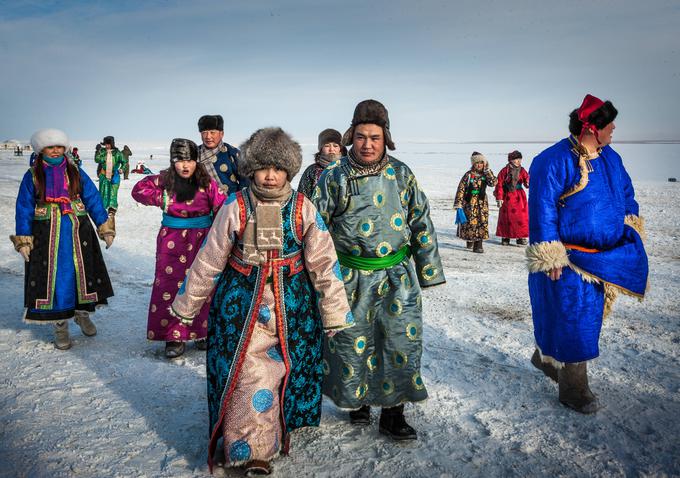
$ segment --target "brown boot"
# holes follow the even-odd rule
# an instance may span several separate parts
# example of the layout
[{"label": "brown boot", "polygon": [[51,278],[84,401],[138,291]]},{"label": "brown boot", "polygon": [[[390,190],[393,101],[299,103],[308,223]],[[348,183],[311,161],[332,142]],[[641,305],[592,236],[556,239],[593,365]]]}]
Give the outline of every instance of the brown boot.
[{"label": "brown boot", "polygon": [[579,412],[585,414],[591,414],[596,412],[599,407],[597,398],[589,388],[587,374],[587,361],[575,363],[566,363],[558,372],[559,396],[559,400],[562,404]]},{"label": "brown boot", "polygon": [[271,466],[269,462],[264,460],[252,460],[243,465],[244,471],[245,476],[256,476],[267,475],[271,474]]},{"label": "brown boot", "polygon": [[483,245],[483,241],[481,240],[477,240],[479,241],[474,241],[473,250],[473,252],[478,253],[482,253],[484,252]]},{"label": "brown boot", "polygon": [[538,349],[535,349],[534,353],[531,358],[531,364],[535,367],[540,370],[548,377],[552,380],[557,383],[558,381],[558,370],[555,366],[550,363],[542,361],[540,353]]},{"label": "brown boot", "polygon": [[501,238],[501,245],[505,246],[509,246],[510,244],[510,238]]},{"label": "brown boot", "polygon": [[86,336],[91,337],[97,334],[97,330],[96,327],[89,317],[89,313],[86,311],[77,310],[75,313],[75,317],[74,321],[80,328],[82,333]]},{"label": "brown boot", "polygon": [[56,348],[60,350],[66,350],[71,348],[71,342],[69,332],[68,321],[62,321],[60,322],[56,322],[54,325],[55,342],[54,343]]},{"label": "brown boot", "polygon": [[473,243],[474,245],[473,241],[466,241],[466,248],[468,249],[472,249],[473,247]]}]

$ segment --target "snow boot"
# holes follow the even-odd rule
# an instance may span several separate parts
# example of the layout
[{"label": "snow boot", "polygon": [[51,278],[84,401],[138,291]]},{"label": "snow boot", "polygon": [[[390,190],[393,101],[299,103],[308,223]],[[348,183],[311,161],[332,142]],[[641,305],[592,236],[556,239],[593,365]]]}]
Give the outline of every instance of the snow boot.
[{"label": "snow boot", "polygon": [[382,408],[379,424],[379,432],[390,437],[391,438],[396,441],[413,440],[417,439],[417,434],[414,428],[407,423],[403,414],[404,406],[403,404],[398,406],[389,408]]},{"label": "snow boot", "polygon": [[194,346],[195,344],[196,349],[203,351],[207,350],[207,340],[206,338],[202,338],[194,341]]},{"label": "snow boot", "polygon": [[510,238],[501,238],[501,245],[505,246],[509,246],[510,244]]},{"label": "snow boot", "polygon": [[68,321],[63,321],[54,323],[55,340],[54,344],[57,349],[62,350],[68,350],[72,346],[69,334]]},{"label": "snow boot", "polygon": [[173,341],[167,341],[165,348],[165,356],[168,358],[176,358],[184,354],[186,347],[185,342]]},{"label": "snow boot", "polygon": [[466,248],[468,249],[472,249],[473,247],[473,243],[474,245],[473,241],[466,241]]},{"label": "snow boot", "polygon": [[575,363],[566,363],[565,366],[558,371],[559,401],[564,405],[580,413],[587,414],[595,413],[599,408],[598,399],[589,388],[587,374],[587,361]]},{"label": "snow boot", "polygon": [[349,412],[350,423],[354,425],[366,425],[370,423],[370,406],[365,405],[357,410],[353,410]]},{"label": "snow boot", "polygon": [[536,348],[531,358],[531,364],[536,368],[540,370],[548,377],[552,380],[557,383],[558,381],[558,369],[552,364],[547,362],[543,362],[541,358],[539,350]]},{"label": "snow boot", "polygon": [[483,241],[481,240],[477,240],[479,241],[474,241],[473,250],[473,252],[478,253],[482,253],[484,252],[483,245]]},{"label": "snow boot", "polygon": [[269,462],[264,460],[252,460],[243,465],[244,471],[245,476],[258,476],[267,475],[271,474],[271,466]]},{"label": "snow boot", "polygon": [[518,238],[516,241],[517,245],[527,245],[528,243],[528,242],[527,238]]},{"label": "snow boot", "polygon": [[74,321],[80,328],[82,333],[86,336],[91,337],[97,334],[97,330],[96,327],[89,317],[89,313],[86,311],[81,311],[79,310],[75,312],[75,317]]}]

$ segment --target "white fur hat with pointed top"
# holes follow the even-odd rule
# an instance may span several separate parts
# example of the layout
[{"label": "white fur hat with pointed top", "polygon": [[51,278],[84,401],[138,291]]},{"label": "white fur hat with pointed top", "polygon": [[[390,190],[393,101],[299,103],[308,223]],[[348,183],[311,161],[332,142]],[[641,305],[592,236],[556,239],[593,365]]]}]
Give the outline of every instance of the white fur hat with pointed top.
[{"label": "white fur hat with pointed top", "polygon": [[35,132],[30,139],[31,145],[35,153],[37,154],[41,153],[44,148],[50,146],[63,146],[67,151],[70,145],[69,139],[65,132],[57,129],[42,129]]}]

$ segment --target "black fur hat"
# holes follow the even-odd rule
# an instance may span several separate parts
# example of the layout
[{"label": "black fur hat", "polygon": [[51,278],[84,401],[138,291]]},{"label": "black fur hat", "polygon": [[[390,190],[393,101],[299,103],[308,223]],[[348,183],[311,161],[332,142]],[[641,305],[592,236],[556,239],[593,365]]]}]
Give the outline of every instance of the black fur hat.
[{"label": "black fur hat", "polygon": [[102,143],[104,145],[111,145],[112,148],[115,148],[115,141],[113,136],[107,136],[103,138]]},{"label": "black fur hat", "polygon": [[193,161],[197,161],[198,157],[198,147],[193,141],[181,138],[176,138],[172,140],[170,148],[170,160],[172,164],[178,161],[184,161],[188,160]]},{"label": "black fur hat", "polygon": [[224,121],[222,115],[205,115],[198,119],[198,129],[200,133],[207,130],[213,130],[224,131]]},{"label": "black fur hat", "polygon": [[239,173],[243,176],[252,178],[256,170],[271,167],[275,167],[286,171],[289,182],[299,172],[302,161],[301,146],[289,135],[279,127],[259,128],[249,139],[240,146],[240,155],[238,163]]},{"label": "black fur hat", "polygon": [[352,145],[353,141],[354,128],[358,125],[363,124],[375,124],[382,127],[384,133],[385,143],[390,150],[394,150],[395,146],[392,140],[390,132],[390,125],[388,112],[384,105],[376,100],[369,99],[359,102],[355,108],[352,122],[350,127],[343,136],[343,144],[346,146]]}]

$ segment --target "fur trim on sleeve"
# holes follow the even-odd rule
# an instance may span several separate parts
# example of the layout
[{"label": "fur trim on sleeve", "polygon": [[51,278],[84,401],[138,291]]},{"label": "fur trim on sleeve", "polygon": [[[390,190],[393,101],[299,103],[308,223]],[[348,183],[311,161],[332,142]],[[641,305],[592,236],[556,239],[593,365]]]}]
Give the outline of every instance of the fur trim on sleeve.
[{"label": "fur trim on sleeve", "polygon": [[561,241],[544,241],[529,246],[526,250],[527,262],[528,268],[531,273],[540,272],[547,272],[555,268],[564,267],[569,266],[569,262],[566,249]]},{"label": "fur trim on sleeve", "polygon": [[33,236],[11,235],[9,237],[14,246],[15,250],[18,252],[23,246],[28,246],[31,251],[33,250]]},{"label": "fur trim on sleeve", "polygon": [[647,235],[646,236],[645,223],[644,218],[631,214],[625,216],[624,223],[625,224],[633,228],[640,236],[643,241],[646,241]]},{"label": "fur trim on sleeve", "polygon": [[102,223],[98,228],[98,235],[100,239],[104,240],[105,237],[110,236],[115,237],[116,233],[115,228],[115,220],[114,216],[109,216],[106,222]]}]

